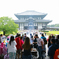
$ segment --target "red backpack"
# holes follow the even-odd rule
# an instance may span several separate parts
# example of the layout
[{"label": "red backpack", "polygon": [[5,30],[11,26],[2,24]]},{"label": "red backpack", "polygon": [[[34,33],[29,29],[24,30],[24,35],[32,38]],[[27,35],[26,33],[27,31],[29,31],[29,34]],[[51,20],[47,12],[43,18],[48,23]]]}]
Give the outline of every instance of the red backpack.
[{"label": "red backpack", "polygon": [[57,49],[56,50],[54,55],[54,59],[59,59],[59,48]]}]

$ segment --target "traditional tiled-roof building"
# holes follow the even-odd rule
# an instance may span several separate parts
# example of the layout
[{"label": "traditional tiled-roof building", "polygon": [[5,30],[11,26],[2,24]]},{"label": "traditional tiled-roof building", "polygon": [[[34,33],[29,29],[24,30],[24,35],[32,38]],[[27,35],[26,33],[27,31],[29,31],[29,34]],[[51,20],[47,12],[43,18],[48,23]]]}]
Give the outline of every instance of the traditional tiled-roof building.
[{"label": "traditional tiled-roof building", "polygon": [[30,11],[26,11],[24,12],[15,14],[15,15],[18,19],[19,20],[15,20],[13,21],[17,24],[19,24],[19,30],[27,30],[31,29],[31,30],[35,29],[36,30],[42,29],[46,29],[47,24],[51,22],[51,20],[47,20],[43,19],[47,14],[42,13],[31,10]]}]

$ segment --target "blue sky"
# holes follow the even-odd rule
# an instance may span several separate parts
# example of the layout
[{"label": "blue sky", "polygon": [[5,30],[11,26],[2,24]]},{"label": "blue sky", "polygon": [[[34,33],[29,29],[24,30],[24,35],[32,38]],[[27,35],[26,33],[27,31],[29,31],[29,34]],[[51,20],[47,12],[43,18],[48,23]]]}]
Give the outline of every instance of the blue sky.
[{"label": "blue sky", "polygon": [[15,20],[17,20],[17,19],[14,14],[16,13],[20,13],[25,11],[28,10],[33,10],[44,13],[47,13],[47,15],[44,19],[48,20],[52,20],[52,22],[48,24],[57,24],[58,23],[59,25],[59,0],[0,0],[0,17],[6,16],[11,17]]}]

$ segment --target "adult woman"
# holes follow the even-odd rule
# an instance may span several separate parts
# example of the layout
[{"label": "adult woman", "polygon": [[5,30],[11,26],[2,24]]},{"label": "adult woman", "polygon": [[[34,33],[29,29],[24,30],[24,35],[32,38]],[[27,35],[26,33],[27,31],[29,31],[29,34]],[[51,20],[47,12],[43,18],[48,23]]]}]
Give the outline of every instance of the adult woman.
[{"label": "adult woman", "polygon": [[44,34],[41,34],[41,39],[43,39],[45,45],[47,43],[46,36],[45,38]]},{"label": "adult woman", "polygon": [[59,35],[57,35],[56,38],[56,43],[59,47]]},{"label": "adult woman", "polygon": [[14,40],[14,36],[11,36],[10,39],[9,43],[7,45],[9,57],[9,59],[15,59],[16,51],[16,45],[15,47],[16,43]]},{"label": "adult woman", "polygon": [[32,45],[30,44],[30,40],[27,36],[25,39],[24,45],[23,43],[24,52],[22,56],[22,59],[27,59],[25,58],[30,59],[31,59],[31,55]]},{"label": "adult woman", "polygon": [[44,34],[41,34],[41,39],[43,39],[44,43],[43,47],[44,47],[43,51],[42,52],[42,59],[44,59],[46,55],[46,46],[45,46],[47,43],[46,36],[45,38]]},{"label": "adult woman", "polygon": [[48,48],[51,44],[51,42],[50,41],[52,37],[53,36],[49,35],[48,40]]}]

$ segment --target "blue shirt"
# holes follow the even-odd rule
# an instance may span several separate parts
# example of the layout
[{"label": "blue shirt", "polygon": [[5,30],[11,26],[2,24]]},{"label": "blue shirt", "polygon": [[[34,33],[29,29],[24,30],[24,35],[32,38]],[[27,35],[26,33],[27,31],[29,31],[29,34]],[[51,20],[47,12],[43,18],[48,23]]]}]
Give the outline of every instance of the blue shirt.
[{"label": "blue shirt", "polygon": [[47,38],[42,36],[41,39],[45,39]]}]

